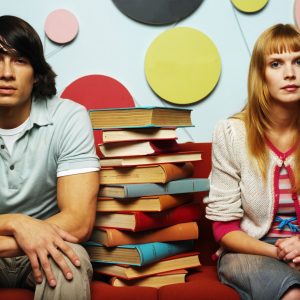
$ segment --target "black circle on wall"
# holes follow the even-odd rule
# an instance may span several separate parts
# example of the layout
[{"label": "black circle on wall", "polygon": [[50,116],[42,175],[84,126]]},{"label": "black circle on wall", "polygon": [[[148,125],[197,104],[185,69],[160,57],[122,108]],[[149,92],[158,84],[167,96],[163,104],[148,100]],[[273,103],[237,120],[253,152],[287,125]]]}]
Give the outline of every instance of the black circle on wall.
[{"label": "black circle on wall", "polygon": [[195,11],[202,2],[204,0],[113,0],[114,3],[122,13],[135,20],[144,23],[154,25],[160,25],[172,23],[176,22],[186,17]]}]

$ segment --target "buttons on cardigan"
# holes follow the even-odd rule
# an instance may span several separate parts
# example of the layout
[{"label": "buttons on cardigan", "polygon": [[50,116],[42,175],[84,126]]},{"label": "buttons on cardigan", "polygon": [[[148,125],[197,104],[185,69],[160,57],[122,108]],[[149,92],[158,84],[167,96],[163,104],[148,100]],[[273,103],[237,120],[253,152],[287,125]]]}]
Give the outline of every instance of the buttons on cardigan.
[{"label": "buttons on cardigan", "polygon": [[5,146],[3,145],[1,145],[1,149],[5,149]]},{"label": "buttons on cardigan", "polygon": [[11,165],[10,168],[10,170],[14,170],[14,165]]}]

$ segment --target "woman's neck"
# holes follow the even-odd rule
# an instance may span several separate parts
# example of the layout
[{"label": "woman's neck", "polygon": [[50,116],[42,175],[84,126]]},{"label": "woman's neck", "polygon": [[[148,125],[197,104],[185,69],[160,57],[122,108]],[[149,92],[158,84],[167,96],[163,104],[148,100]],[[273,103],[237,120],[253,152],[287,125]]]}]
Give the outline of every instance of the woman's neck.
[{"label": "woman's neck", "polygon": [[269,128],[267,129],[266,134],[267,138],[272,142],[279,151],[285,152],[291,148],[296,142],[298,138],[298,130],[299,108],[300,110],[299,103],[279,103],[273,102],[272,106],[270,110],[271,112],[270,119],[271,123]]}]

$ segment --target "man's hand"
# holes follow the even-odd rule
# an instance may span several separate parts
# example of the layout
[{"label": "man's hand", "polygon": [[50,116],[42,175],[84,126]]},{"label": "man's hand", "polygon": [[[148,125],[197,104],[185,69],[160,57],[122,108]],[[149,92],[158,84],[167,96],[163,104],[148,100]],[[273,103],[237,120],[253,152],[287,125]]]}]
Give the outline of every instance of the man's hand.
[{"label": "man's hand", "polygon": [[298,236],[294,236],[288,238],[278,239],[275,244],[277,248],[277,252],[278,258],[285,261],[290,263],[297,264],[300,262],[300,240]]},{"label": "man's hand", "polygon": [[60,268],[62,271],[66,279],[71,280],[73,275],[63,256],[64,253],[76,267],[81,265],[78,256],[73,251],[65,242],[66,241],[74,243],[78,242],[78,239],[72,235],[61,229],[57,226],[46,221],[39,220],[23,215],[15,215],[17,216],[12,224],[13,231],[13,235],[19,246],[29,258],[33,271],[34,277],[37,283],[42,283],[42,276],[41,267],[45,273],[49,285],[53,287],[56,285],[56,279],[53,274],[49,260],[50,256]]}]

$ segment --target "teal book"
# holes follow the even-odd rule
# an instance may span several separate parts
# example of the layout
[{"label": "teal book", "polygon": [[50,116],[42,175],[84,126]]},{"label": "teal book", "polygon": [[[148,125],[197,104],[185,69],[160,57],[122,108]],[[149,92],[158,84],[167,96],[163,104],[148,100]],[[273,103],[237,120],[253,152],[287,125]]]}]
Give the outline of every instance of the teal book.
[{"label": "teal book", "polygon": [[125,128],[171,127],[188,127],[193,126],[191,119],[191,109],[181,108],[148,106],[150,107],[135,107],[119,108],[97,109],[89,110],[89,114],[93,128],[94,129]]},{"label": "teal book", "polygon": [[112,264],[123,264],[135,266],[142,266],[150,264],[158,261],[167,257],[186,252],[194,250],[194,240],[183,240],[185,241],[165,242],[155,242],[143,244],[124,245],[120,246],[112,247],[107,247],[92,241],[86,242],[84,246],[88,253],[90,257],[91,262],[107,263]]},{"label": "teal book", "polygon": [[209,191],[209,180],[206,178],[185,178],[183,179],[171,181],[165,184],[144,183],[140,184],[122,184],[100,185],[99,196],[103,197],[122,198],[140,197],[145,196],[156,195],[171,194],[188,193],[205,191]]}]

